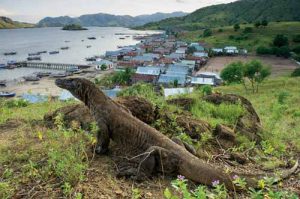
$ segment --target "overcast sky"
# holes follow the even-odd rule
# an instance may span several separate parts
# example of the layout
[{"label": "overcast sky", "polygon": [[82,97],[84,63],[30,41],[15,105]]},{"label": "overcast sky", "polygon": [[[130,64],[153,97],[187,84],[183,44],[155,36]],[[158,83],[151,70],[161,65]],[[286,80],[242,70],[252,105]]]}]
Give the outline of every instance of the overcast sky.
[{"label": "overcast sky", "polygon": [[215,4],[234,2],[234,0],[0,0],[0,16],[7,16],[15,20],[30,22],[36,22],[45,17],[46,16],[63,16],[67,15],[72,16],[79,16],[83,14],[90,14],[102,12],[103,13],[108,13],[118,15],[130,15],[134,16],[142,14],[149,14],[157,12],[167,12],[180,11],[191,12],[199,8]]}]

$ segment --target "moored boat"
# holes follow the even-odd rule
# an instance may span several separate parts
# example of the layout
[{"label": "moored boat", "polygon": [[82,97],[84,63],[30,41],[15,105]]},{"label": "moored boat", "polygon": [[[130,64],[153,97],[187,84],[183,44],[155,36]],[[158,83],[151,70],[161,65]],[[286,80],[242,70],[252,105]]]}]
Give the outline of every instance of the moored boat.
[{"label": "moored boat", "polygon": [[41,54],[38,52],[36,53],[28,53],[28,56],[39,56]]},{"label": "moored boat", "polygon": [[6,64],[0,64],[0,69],[4,69],[8,66]]},{"label": "moored boat", "polygon": [[17,94],[13,92],[8,92],[2,91],[0,93],[0,97],[13,97]]},{"label": "moored boat", "polygon": [[48,52],[46,51],[40,51],[37,53],[42,54],[44,54]]},{"label": "moored boat", "polygon": [[37,75],[36,76],[40,78],[50,76],[51,74],[51,72],[39,72],[35,74]]},{"label": "moored boat", "polygon": [[92,62],[97,60],[97,58],[95,57],[89,57],[84,59],[86,59],[86,61]]},{"label": "moored boat", "polygon": [[96,40],[96,37],[88,37],[89,40]]},{"label": "moored boat", "polygon": [[29,61],[40,61],[41,60],[41,56],[31,56],[26,59]]},{"label": "moored boat", "polygon": [[88,48],[89,48],[93,47],[90,45],[85,46]]},{"label": "moored boat", "polygon": [[6,80],[1,80],[0,83],[0,87],[6,87]]},{"label": "moored boat", "polygon": [[50,75],[52,76],[50,77],[56,78],[60,78],[65,77],[68,75],[65,73],[55,73]]},{"label": "moored boat", "polygon": [[50,51],[49,54],[51,55],[55,54],[59,54],[59,51]]},{"label": "moored boat", "polygon": [[12,52],[8,52],[4,53],[5,56],[16,55],[18,53],[14,51]]},{"label": "moored boat", "polygon": [[70,48],[66,46],[67,47],[61,47],[61,50],[68,50]]},{"label": "moored boat", "polygon": [[41,79],[39,77],[35,76],[27,76],[23,77],[25,80],[26,81],[38,81]]}]

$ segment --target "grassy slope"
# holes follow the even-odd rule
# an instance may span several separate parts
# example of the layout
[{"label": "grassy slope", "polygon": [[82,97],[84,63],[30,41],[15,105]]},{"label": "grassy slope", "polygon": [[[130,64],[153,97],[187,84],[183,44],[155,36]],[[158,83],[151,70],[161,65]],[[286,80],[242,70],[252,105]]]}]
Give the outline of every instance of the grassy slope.
[{"label": "grassy slope", "polygon": [[[80,193],[86,193],[85,197],[92,197],[109,196],[113,198],[122,196],[135,197],[140,191],[144,196],[151,195],[147,198],[161,198],[164,188],[169,184],[158,179],[158,182],[151,181],[144,188],[142,184],[138,190],[135,183],[116,179],[113,169],[114,165],[109,158],[101,157],[94,159],[90,153],[90,147],[95,139],[76,129],[71,130],[63,129],[51,130],[40,125],[36,120],[41,120],[45,114],[69,103],[55,102],[35,104],[19,108],[9,108],[2,103],[0,105],[0,124],[4,124],[9,118],[15,121],[0,128],[0,165],[4,165],[0,169],[0,196],[4,197],[16,194],[35,194],[40,197],[49,197],[70,196],[80,198]],[[300,153],[300,140],[298,134],[300,130],[300,112],[299,108],[300,100],[300,78],[277,77],[268,80],[262,85],[258,94],[245,93],[241,85],[222,86],[214,90],[225,93],[235,93],[243,95],[251,101],[258,112],[264,127],[263,137],[266,142],[264,150],[268,152],[266,158],[271,160],[271,166],[276,163],[270,158],[275,156],[275,160],[285,160]],[[205,117],[206,120],[213,124],[217,122],[226,122],[227,118],[217,119],[210,117]],[[282,104],[278,103],[278,95],[284,91],[287,95]],[[224,107],[217,112],[226,112],[222,116],[235,110],[233,106],[229,112]],[[204,115],[194,110],[195,117]],[[17,126],[12,125],[19,121],[23,125]],[[200,99],[200,94],[194,93],[194,97]],[[147,92],[146,95],[150,98],[154,97]]]},{"label": "grassy slope", "polygon": [[23,28],[27,28],[34,27],[34,24],[23,23],[19,22],[7,23],[4,21],[0,20],[0,29],[8,29]]},{"label": "grassy slope", "polygon": [[[250,51],[255,51],[258,46],[270,46],[272,43],[272,41],[277,34],[283,34],[288,36],[291,46],[292,47],[296,45],[292,40],[293,36],[300,33],[300,22],[272,22],[266,27],[255,28],[252,24],[246,24],[241,25],[241,29],[235,33],[233,26],[229,26],[211,29],[213,30],[213,35],[209,37],[202,37],[203,33],[203,30],[195,31],[191,31],[183,33],[178,38],[188,41],[203,41],[211,46],[216,47],[222,47],[230,45],[234,45],[239,47],[248,49]],[[239,41],[230,39],[229,38],[230,35],[237,36],[241,35],[245,27],[253,27],[253,33],[247,33],[248,39]],[[219,28],[223,30],[223,32],[219,32]]]}]

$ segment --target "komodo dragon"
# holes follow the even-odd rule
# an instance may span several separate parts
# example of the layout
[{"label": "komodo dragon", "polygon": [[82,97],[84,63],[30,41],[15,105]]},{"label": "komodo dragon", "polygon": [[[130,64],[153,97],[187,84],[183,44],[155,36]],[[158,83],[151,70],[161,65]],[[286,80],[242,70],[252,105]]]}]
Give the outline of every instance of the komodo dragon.
[{"label": "komodo dragon", "polygon": [[[230,190],[238,190],[239,188],[234,185],[232,181],[234,175],[242,176],[236,173],[227,173],[220,169],[215,168],[196,157],[181,145],[177,144],[167,137],[155,129],[136,118],[127,111],[118,105],[117,103],[110,99],[91,82],[85,79],[77,78],[70,78],[68,79],[57,79],[55,83],[58,87],[69,90],[74,96],[82,101],[88,106],[100,129],[97,139],[96,153],[105,154],[108,150],[109,144],[111,139],[120,147],[128,150],[135,151],[132,157],[141,157],[138,168],[134,169],[130,168],[126,170],[120,171],[120,175],[126,176],[135,175],[142,171],[149,175],[154,174],[155,171],[160,171],[166,174],[171,173],[180,174],[193,181],[210,186],[214,180],[218,180],[226,186]],[[297,169],[298,163],[292,169],[284,171],[280,177],[282,179],[287,177]],[[248,186],[257,187],[257,180],[249,177],[245,177]]]}]

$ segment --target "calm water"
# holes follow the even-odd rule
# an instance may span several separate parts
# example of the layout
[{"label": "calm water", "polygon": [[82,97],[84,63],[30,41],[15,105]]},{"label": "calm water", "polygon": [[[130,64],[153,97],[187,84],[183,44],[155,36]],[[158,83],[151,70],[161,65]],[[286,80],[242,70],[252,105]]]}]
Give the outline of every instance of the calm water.
[{"label": "calm water", "polygon": [[[132,39],[132,34],[156,33],[152,31],[139,31],[118,27],[90,27],[85,31],[63,31],[59,28],[46,28],[24,29],[0,30],[0,63],[5,63],[8,61],[23,61],[28,57],[28,53],[34,53],[40,51],[54,51],[59,49],[60,53],[55,55],[41,54],[42,60],[44,62],[66,63],[79,64],[86,64],[85,58],[97,55],[102,55],[108,50],[116,50],[118,46],[130,45],[138,43],[138,41]],[[36,69],[28,71],[26,70],[15,69],[13,70],[0,70],[0,79],[11,79],[30,74],[36,70]],[[18,55],[12,56],[4,56],[3,53],[12,51],[16,51]],[[118,38],[125,36],[115,35],[115,33],[121,33],[130,35],[131,36],[123,40]],[[62,50],[59,48],[68,46],[70,50]],[[88,40],[87,37],[96,37],[96,40]],[[92,47],[87,48],[88,44]],[[69,41],[71,42],[64,42]]]}]

